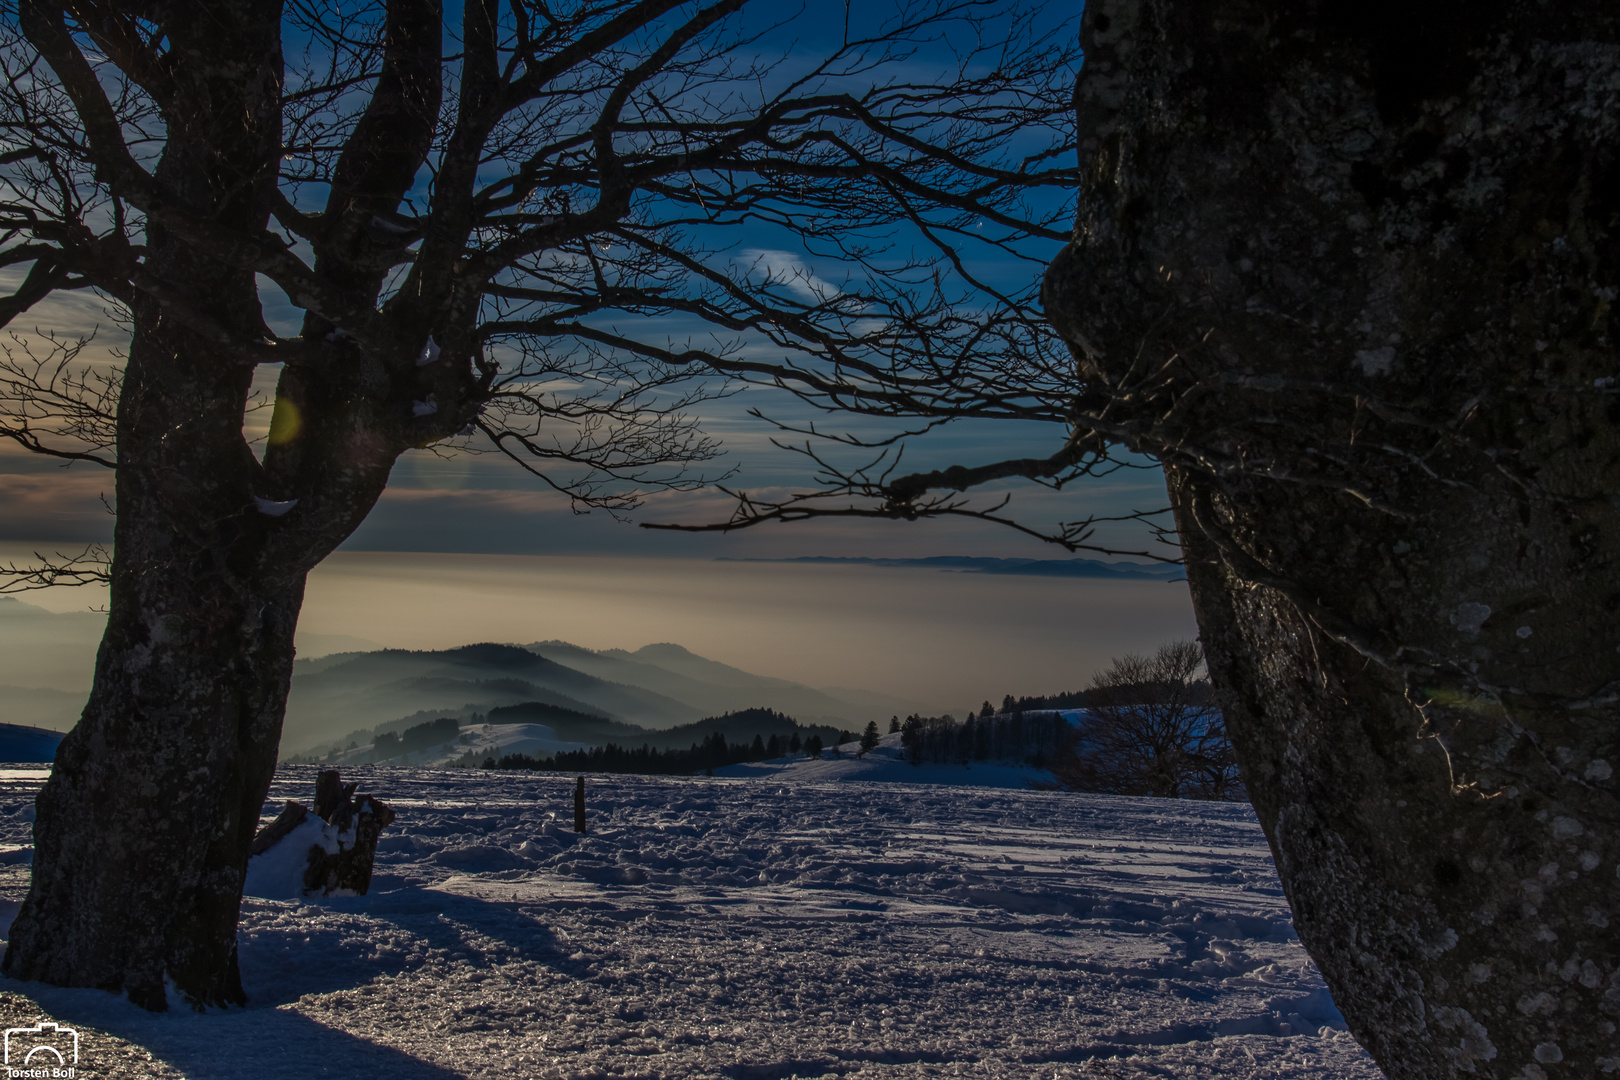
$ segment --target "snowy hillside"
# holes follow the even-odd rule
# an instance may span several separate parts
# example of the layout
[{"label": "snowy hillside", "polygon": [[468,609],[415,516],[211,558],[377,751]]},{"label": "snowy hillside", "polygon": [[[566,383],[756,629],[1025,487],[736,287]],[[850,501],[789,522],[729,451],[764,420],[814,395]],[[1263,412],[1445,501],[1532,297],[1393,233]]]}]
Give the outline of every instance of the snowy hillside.
[{"label": "snowy hillside", "polygon": [[[558,752],[586,748],[589,744],[560,739],[552,727],[541,724],[524,723],[520,724],[482,724],[463,729],[460,738],[435,746],[402,754],[378,763],[394,765],[447,766],[470,756],[479,763],[487,756],[499,757],[504,754],[551,755]],[[332,761],[330,766],[346,770],[357,764],[374,761],[374,745],[368,744],[339,754]]]},{"label": "snowy hillside", "polygon": [[[553,723],[527,722],[486,722],[451,728],[410,745],[396,740],[382,751],[374,741],[332,753],[318,763],[343,768],[366,764],[427,767],[476,766],[488,759],[517,754],[537,757],[612,744],[627,748],[649,744],[656,749],[684,749],[720,733],[734,743],[748,744],[752,737],[776,736],[785,743],[790,734],[834,736],[831,728],[800,728],[789,718],[761,709],[742,714],[729,714],[661,731],[651,731],[598,717],[568,715]],[[490,719],[546,714],[545,706],[525,705],[491,710]],[[404,732],[408,740],[415,732],[434,731],[431,724]],[[437,724],[453,726],[454,721],[445,718]]]},{"label": "snowy hillside", "polygon": [[36,727],[0,722],[0,761],[14,763],[37,762],[47,763],[53,761],[62,737],[60,732]]},{"label": "snowy hillside", "polygon": [[[250,1007],[226,1014],[146,1014],[103,992],[0,983],[0,1017],[9,1028],[47,1017],[81,1032],[81,1076],[301,1079],[320,1075],[432,1080],[460,1077],[913,1078],[1378,1080],[1379,1072],[1346,1032],[1292,929],[1263,837],[1248,806],[892,783],[662,778],[590,777],[588,836],[570,831],[572,775],[358,768],[351,775],[400,812],[384,839],[371,895],[323,901],[245,900],[239,945]],[[25,887],[32,782],[12,777],[0,791],[0,892],[14,907]],[[313,793],[314,768],[282,769],[265,812]]]},{"label": "snowy hillside", "polygon": [[1025,765],[1002,762],[974,762],[970,764],[911,764],[905,757],[898,732],[882,736],[879,746],[860,756],[858,743],[824,751],[820,759],[810,759],[801,754],[757,763],[738,764],[715,770],[716,778],[761,779],[798,783],[820,783],[852,781],[1026,789],[1034,785],[1050,784],[1054,778],[1050,771]]}]

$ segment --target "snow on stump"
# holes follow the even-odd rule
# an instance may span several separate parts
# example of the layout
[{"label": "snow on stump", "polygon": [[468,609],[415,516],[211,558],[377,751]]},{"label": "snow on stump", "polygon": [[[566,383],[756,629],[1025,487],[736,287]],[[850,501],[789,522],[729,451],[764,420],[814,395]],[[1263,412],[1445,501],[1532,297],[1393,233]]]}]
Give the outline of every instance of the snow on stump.
[{"label": "snow on stump", "polygon": [[314,813],[298,802],[288,801],[280,815],[260,832],[252,844],[244,894],[269,898],[297,898],[314,895],[340,896],[365,894],[369,888],[378,838],[382,830],[396,818],[393,810],[370,795],[356,795],[357,783],[342,784],[338,770],[323,770],[318,774]]}]

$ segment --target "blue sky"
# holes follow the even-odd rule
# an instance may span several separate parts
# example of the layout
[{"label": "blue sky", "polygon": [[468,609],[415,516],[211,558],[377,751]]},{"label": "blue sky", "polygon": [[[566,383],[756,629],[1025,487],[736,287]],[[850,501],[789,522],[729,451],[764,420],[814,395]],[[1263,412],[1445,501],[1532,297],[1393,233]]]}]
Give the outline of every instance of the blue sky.
[{"label": "blue sky", "polygon": [[[1067,553],[1009,530],[978,522],[833,522],[761,527],[730,535],[651,532],[595,512],[584,516],[501,457],[412,450],[399,460],[388,495],[345,547],[364,550],[709,557],[720,555],[878,554],[885,555],[980,554],[1060,558]],[[67,467],[0,446],[0,540],[60,542],[106,538],[112,522],[99,499],[111,491],[111,473],[84,464]],[[804,488],[808,476],[803,458],[770,445],[775,430],[747,414],[752,407],[789,422],[808,419],[806,407],[779,391],[754,387],[699,408],[705,429],[723,439],[727,455],[710,470],[730,473],[729,486],[774,494]],[[908,470],[1050,454],[1063,437],[1057,426],[1002,422],[957,422],[907,446]],[[1164,505],[1163,481],[1156,469],[1129,470],[1063,493],[1014,484],[1011,512],[1038,525]],[[786,18],[781,7],[759,4],[744,17],[756,27],[763,16],[784,21],[763,35],[759,53],[780,58],[770,74],[777,78],[843,35],[846,16],[855,35],[889,15],[892,4],[817,1]],[[92,352],[107,360],[121,342],[109,316],[88,295],[70,295],[42,303],[29,314],[35,328],[73,333],[103,326]],[[719,241],[727,250],[776,252],[825,280],[839,280],[838,263],[806,251],[780,228],[731,229]],[[636,521],[697,522],[724,518],[731,504],[714,492],[653,494],[633,516]],[[1029,241],[1020,250],[1033,261],[1017,261],[989,248],[967,252],[977,271],[1005,289],[1029,284],[1057,245],[1049,241]],[[300,315],[274,287],[265,289],[266,313],[273,327],[291,332]],[[1145,531],[1136,525],[1103,528],[1096,539],[1133,550],[1148,543]],[[907,62],[919,71],[946,62],[946,50],[934,44],[922,48]],[[262,368],[257,382],[266,400],[273,391],[276,368]],[[248,434],[261,437],[269,418],[267,409],[248,418]],[[882,427],[880,420],[850,419],[844,426],[867,434]],[[1078,19],[1078,10],[1048,8],[1050,19]],[[978,501],[992,503],[1001,492],[985,491]],[[961,43],[962,27],[948,31]]]}]

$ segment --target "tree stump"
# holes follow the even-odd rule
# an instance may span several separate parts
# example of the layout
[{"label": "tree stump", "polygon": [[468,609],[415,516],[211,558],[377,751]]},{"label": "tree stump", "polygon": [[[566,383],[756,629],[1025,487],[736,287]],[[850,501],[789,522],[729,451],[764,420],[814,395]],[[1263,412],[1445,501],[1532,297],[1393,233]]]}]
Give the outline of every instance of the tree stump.
[{"label": "tree stump", "polygon": [[317,816],[329,822],[339,807],[352,799],[358,787],[358,783],[342,784],[338,770],[322,770],[318,773],[314,808]]},{"label": "tree stump", "polygon": [[[302,883],[306,894],[337,895],[363,895],[369,890],[379,832],[395,819],[395,811],[370,795],[356,795],[357,783],[342,784],[338,770],[323,770],[318,774],[315,799],[315,816],[324,822],[320,843],[310,844]],[[253,856],[261,855],[286,839],[309,819],[310,811],[300,803],[289,801],[280,815],[257,835],[250,850]]]},{"label": "tree stump", "polygon": [[250,856],[259,856],[281,841],[307,819],[309,811],[301,804],[290,800],[285,803],[283,811],[273,822],[258,833],[250,847]]}]

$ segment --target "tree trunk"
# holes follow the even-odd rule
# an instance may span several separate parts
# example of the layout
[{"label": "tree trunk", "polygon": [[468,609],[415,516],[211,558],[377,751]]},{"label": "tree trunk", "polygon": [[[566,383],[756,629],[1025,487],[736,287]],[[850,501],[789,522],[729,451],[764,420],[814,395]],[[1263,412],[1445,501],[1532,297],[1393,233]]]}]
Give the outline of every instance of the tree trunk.
[{"label": "tree trunk", "polygon": [[1620,421],[1609,307],[1620,291],[1620,38],[1609,5],[1415,3],[1397,14],[1366,5],[1090,0],[1085,17],[1086,64],[1076,91],[1085,181],[1075,239],[1047,275],[1047,311],[1074,349],[1084,383],[1081,403],[1103,431],[1164,461],[1210,672],[1300,930],[1354,1032],[1392,1079],[1593,1077],[1620,1072],[1620,928],[1615,917],[1620,609]]},{"label": "tree trunk", "polygon": [[[32,886],[12,929],[2,968],[12,977],[119,991],[150,1010],[166,1007],[166,975],[195,1007],[240,1003],[245,999],[236,961],[235,929],[246,862],[274,766],[293,660],[293,637],[307,573],[369,509],[387,474],[365,469],[371,498],[354,497],[339,515],[267,513],[259,498],[279,499],[241,434],[254,365],[219,338],[255,342],[265,335],[253,273],[222,252],[199,249],[149,220],[145,270],[213,322],[204,333],[145,295],[131,301],[134,330],[118,408],[117,520],[107,623],[86,711],[60,746],[52,776],[38,797]],[[166,24],[172,50],[194,60],[161,73],[167,139],[154,174],[168,199],[197,218],[250,235],[266,227],[281,149],[280,9],[276,4],[210,4],[206,17],[179,17]],[[48,53],[61,23],[48,4],[24,7],[24,30]]]},{"label": "tree trunk", "polygon": [[117,526],[107,629],[97,659],[94,685],[83,717],[62,743],[51,778],[39,796],[33,885],[14,926],[3,967],[14,978],[123,990],[147,1008],[163,1008],[165,973],[195,1005],[239,1004],[244,997],[235,961],[235,928],[247,855],[272,775],[293,661],[293,637],[304,585],[304,568],[265,567],[260,558],[264,536],[281,521],[257,512],[251,493],[252,464],[238,426],[250,368],[228,364],[147,311],[136,333],[122,394]]}]

